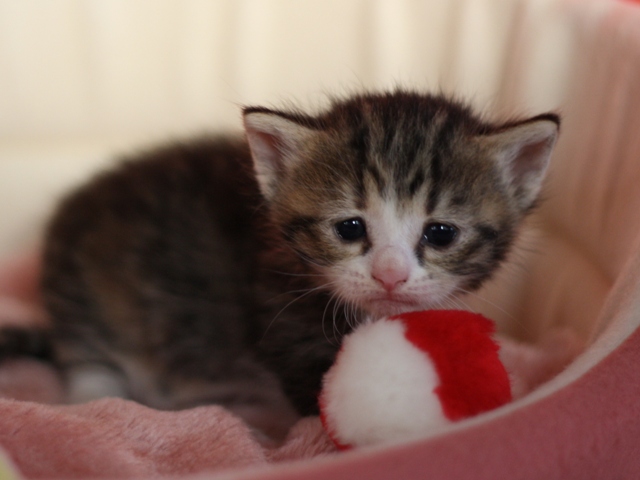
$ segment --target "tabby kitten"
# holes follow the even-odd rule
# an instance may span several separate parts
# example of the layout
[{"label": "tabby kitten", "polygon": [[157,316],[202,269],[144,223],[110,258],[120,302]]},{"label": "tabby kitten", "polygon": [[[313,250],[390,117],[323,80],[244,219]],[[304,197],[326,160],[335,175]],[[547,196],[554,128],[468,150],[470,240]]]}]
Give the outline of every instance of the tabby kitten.
[{"label": "tabby kitten", "polygon": [[106,395],[128,397],[157,408],[182,408],[205,403],[220,403],[270,433],[304,415],[317,413],[316,399],[322,375],[332,362],[342,336],[359,322],[405,311],[446,307],[450,298],[478,287],[495,271],[512,244],[519,224],[536,203],[560,121],[553,113],[501,124],[485,122],[464,105],[440,96],[396,91],[337,100],[319,115],[249,106],[243,112],[246,139],[221,137],[170,145],[129,159],[114,170],[102,174],[64,200],[52,220],[46,236],[42,285],[46,307],[54,323],[51,332],[55,358],[67,378],[70,400],[79,402]]}]

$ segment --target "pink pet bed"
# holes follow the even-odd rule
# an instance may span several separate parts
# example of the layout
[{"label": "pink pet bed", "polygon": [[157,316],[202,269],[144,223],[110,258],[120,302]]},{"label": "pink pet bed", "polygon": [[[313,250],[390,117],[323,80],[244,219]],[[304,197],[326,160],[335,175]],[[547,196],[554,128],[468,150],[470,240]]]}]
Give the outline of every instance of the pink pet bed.
[{"label": "pink pet bed", "polygon": [[[338,453],[325,435],[317,418],[302,419],[282,445],[261,444],[243,423],[219,407],[206,407],[180,412],[158,412],[130,402],[109,399],[78,406],[55,405],[61,396],[59,379],[49,366],[30,360],[4,362],[0,367],[0,478],[148,478],[168,475],[175,478],[230,479],[370,479],[453,478],[568,479],[639,478],[640,472],[640,354],[640,102],[640,9],[629,3],[611,4],[575,22],[576,45],[571,89],[561,109],[564,119],[562,137],[553,161],[546,201],[527,238],[536,237],[535,253],[525,249],[518,257],[519,267],[494,287],[523,314],[510,330],[511,335],[544,342],[546,332],[560,328],[573,332],[587,347],[564,371],[522,398],[498,410],[459,423],[444,433],[404,444]],[[37,254],[7,262],[0,276],[0,319],[3,324],[41,321],[36,288]]]}]

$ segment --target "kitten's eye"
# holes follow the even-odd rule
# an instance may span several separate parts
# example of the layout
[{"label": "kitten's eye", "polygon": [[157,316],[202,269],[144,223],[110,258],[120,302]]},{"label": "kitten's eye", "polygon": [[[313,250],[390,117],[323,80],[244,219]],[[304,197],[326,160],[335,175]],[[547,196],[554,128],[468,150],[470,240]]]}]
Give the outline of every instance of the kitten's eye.
[{"label": "kitten's eye", "polygon": [[450,225],[441,223],[430,223],[425,227],[422,240],[423,244],[427,244],[431,246],[442,248],[449,246],[456,238],[458,231],[456,228]]},{"label": "kitten's eye", "polygon": [[347,220],[339,222],[335,225],[335,230],[338,236],[342,239],[350,242],[358,240],[362,238],[366,235],[366,230],[364,220],[360,218],[352,218]]}]

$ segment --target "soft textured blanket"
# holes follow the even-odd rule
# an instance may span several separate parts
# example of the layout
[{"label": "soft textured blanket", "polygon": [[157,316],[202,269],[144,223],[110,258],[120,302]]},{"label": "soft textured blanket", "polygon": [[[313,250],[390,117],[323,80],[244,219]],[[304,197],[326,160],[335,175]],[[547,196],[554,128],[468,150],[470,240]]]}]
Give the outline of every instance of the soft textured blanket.
[{"label": "soft textured blanket", "polygon": [[277,447],[261,445],[243,422],[220,407],[211,406],[176,412],[166,412],[151,409],[129,401],[114,399],[106,399],[75,406],[55,406],[6,399],[0,401],[0,442],[23,475],[30,478],[126,478],[165,475],[182,475],[190,473],[260,465],[285,460],[307,458],[334,451],[334,447],[325,435],[317,418],[302,419],[292,430],[283,445]]}]

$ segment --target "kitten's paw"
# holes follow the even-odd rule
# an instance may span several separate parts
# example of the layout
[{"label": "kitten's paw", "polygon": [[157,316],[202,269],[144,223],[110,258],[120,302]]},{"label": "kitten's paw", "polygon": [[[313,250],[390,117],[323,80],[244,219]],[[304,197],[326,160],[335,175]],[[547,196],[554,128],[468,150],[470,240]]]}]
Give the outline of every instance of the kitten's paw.
[{"label": "kitten's paw", "polygon": [[98,364],[88,364],[71,368],[66,371],[67,391],[66,397],[68,403],[78,404],[87,402],[101,398],[108,397],[130,398],[125,377],[120,373],[106,366]]}]

